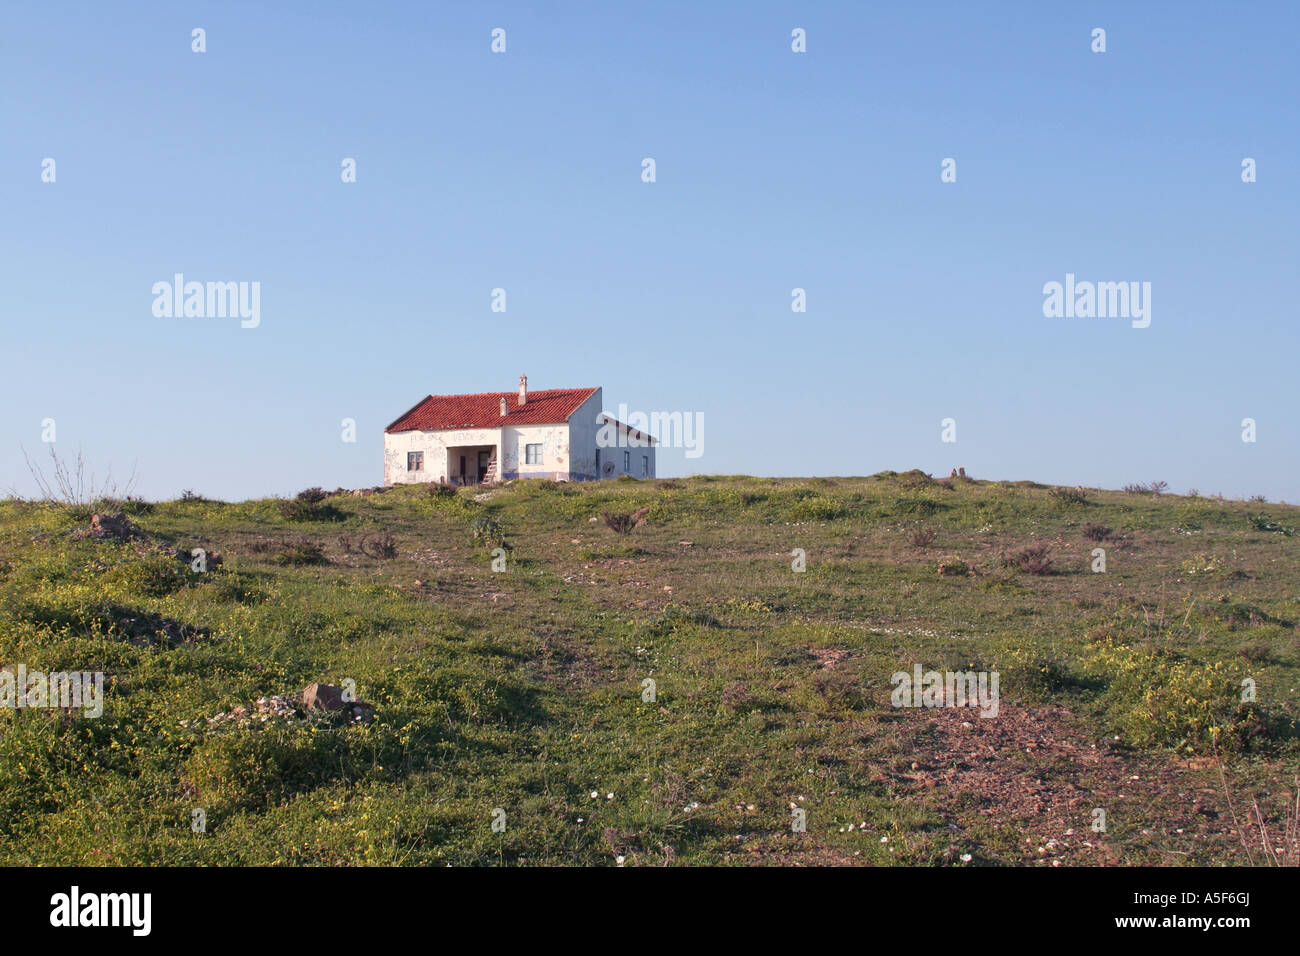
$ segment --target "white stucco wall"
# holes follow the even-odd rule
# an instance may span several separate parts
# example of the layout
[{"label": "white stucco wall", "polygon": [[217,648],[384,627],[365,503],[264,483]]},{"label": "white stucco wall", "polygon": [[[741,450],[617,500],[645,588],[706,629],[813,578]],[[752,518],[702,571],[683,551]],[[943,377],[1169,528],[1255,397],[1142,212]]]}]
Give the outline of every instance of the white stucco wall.
[{"label": "white stucco wall", "polygon": [[[520,477],[544,477],[563,480],[568,480],[570,473],[571,446],[568,426],[564,424],[542,425],[510,426],[504,429],[502,460],[498,470],[501,477],[505,479]],[[527,464],[525,445],[542,444],[540,464]]]},{"label": "white stucco wall", "polygon": [[[571,464],[570,425],[562,424],[510,426],[497,429],[468,429],[437,432],[410,431],[384,434],[384,481],[385,485],[447,481],[449,475],[459,475],[458,454],[467,454],[467,473],[476,473],[475,453],[459,451],[486,445],[496,449],[499,478],[531,477],[569,480],[573,474]],[[525,445],[533,443],[542,444],[542,461],[537,464],[526,464]],[[407,454],[414,451],[424,452],[424,467],[422,471],[408,472]],[[588,440],[594,453],[594,429]]]},{"label": "white stucco wall", "polygon": [[[499,460],[502,428],[489,429],[467,429],[438,432],[409,431],[385,434],[384,469],[384,481],[385,485],[445,481],[449,473],[448,449],[471,446],[491,446],[498,449]],[[415,472],[407,472],[407,452],[424,451],[424,470]],[[473,462],[467,463],[469,471],[474,468]]]},{"label": "white stucco wall", "polygon": [[[600,448],[600,478],[605,479],[614,479],[626,474],[636,478],[654,478],[656,474],[656,451],[653,443],[635,444],[636,439],[630,436],[625,427],[618,429],[616,434],[619,445]],[[599,429],[594,427],[592,440],[594,444]],[[611,434],[612,429],[605,429],[605,435]],[[607,466],[611,461],[614,465],[612,470]]]},{"label": "white stucco wall", "polygon": [[597,388],[593,395],[578,408],[569,419],[568,430],[571,453],[570,471],[572,480],[595,480],[597,476],[595,456],[596,448],[597,420],[601,413],[603,402],[603,394],[601,389]]},{"label": "white stucco wall", "polygon": [[601,448],[602,469],[606,460],[615,461],[615,472],[602,476],[608,478],[616,478],[621,475],[628,474],[636,478],[652,478],[656,477],[655,462],[655,449],[653,445],[640,446],[626,445],[622,447]]}]

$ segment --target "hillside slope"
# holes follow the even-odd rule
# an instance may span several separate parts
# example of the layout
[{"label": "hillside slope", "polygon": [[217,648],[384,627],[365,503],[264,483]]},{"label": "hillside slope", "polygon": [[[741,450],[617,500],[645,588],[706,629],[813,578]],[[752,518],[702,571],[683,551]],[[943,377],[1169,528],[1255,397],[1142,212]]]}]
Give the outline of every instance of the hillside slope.
[{"label": "hillside slope", "polygon": [[[663,864],[667,863],[1158,864],[1248,862],[1232,819],[1256,798],[1270,826],[1279,831],[1295,784],[1300,679],[1300,509],[1280,505],[925,477],[916,472],[841,479],[708,478],[570,486],[536,481],[444,494],[420,487],[292,501],[119,503],[135,533],[85,535],[93,507],[0,501],[0,667],[106,672],[110,686],[102,718],[0,709],[0,863],[25,864]],[[1000,713],[891,707],[891,674],[922,669],[998,671]],[[377,716],[366,724],[257,713],[257,699],[297,695],[311,682],[354,683]],[[644,508],[647,522],[621,536],[600,517]],[[202,572],[175,557],[196,548],[220,555]],[[1226,804],[1214,753],[1223,755],[1235,807]],[[1256,701],[1242,703],[1245,679],[1254,682]]]}]

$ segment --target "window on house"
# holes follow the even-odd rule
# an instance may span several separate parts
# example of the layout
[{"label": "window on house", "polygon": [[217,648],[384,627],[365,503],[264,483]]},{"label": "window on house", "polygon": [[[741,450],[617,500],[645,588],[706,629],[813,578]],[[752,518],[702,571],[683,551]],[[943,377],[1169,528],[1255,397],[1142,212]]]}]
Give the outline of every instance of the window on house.
[{"label": "window on house", "polygon": [[423,452],[408,452],[407,459],[407,467],[408,471],[423,471]]},{"label": "window on house", "polygon": [[624,453],[623,469],[625,473],[630,473],[631,469],[630,462],[630,452],[625,450]]},{"label": "window on house", "polygon": [[648,456],[642,456],[642,477],[648,477],[648,471],[649,467],[648,460]]},{"label": "window on house", "polygon": [[525,445],[525,464],[538,464],[542,463],[542,447],[541,443],[531,443]]}]

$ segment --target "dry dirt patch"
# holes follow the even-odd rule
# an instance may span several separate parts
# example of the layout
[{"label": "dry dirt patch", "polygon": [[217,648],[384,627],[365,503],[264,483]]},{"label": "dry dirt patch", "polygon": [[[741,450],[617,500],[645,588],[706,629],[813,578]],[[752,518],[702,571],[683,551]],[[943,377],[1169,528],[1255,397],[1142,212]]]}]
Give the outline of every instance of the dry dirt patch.
[{"label": "dry dirt patch", "polygon": [[[909,710],[900,719],[911,723],[917,746],[910,763],[896,776],[920,794],[925,793],[938,812],[961,829],[1009,830],[1018,836],[1024,861],[1056,865],[1103,865],[1119,863],[1119,850],[1111,844],[1111,834],[1124,833],[1125,844],[1141,843],[1166,863],[1191,862],[1212,845],[1219,854],[1236,846],[1237,837],[1213,772],[1201,764],[1176,761],[1165,755],[1132,752],[1112,739],[1096,739],[1070,711],[1058,706],[1030,708],[1003,704],[997,717],[983,720],[974,709]],[[1093,832],[1094,809],[1106,812],[1107,832]]]}]

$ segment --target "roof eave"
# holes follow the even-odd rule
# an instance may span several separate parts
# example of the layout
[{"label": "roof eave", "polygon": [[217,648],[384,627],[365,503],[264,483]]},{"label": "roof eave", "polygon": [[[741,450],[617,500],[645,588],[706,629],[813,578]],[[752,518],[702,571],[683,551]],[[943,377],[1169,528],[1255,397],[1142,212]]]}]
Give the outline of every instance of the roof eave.
[{"label": "roof eave", "polygon": [[[417,409],[426,402],[430,400],[433,396],[430,394],[418,401],[385,428],[385,433],[391,432],[397,424],[410,415]],[[401,429],[404,431],[413,429]]]}]

